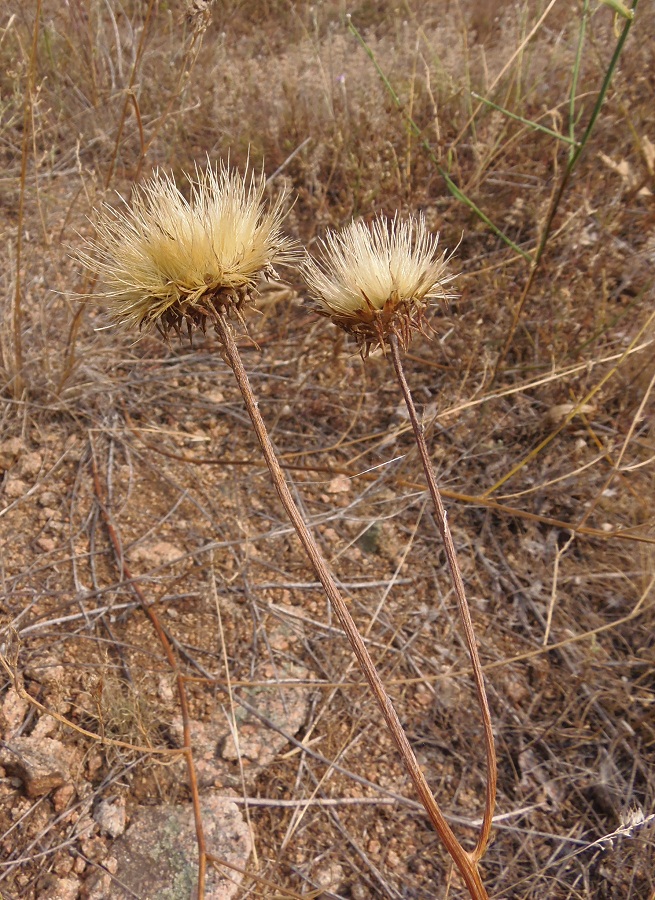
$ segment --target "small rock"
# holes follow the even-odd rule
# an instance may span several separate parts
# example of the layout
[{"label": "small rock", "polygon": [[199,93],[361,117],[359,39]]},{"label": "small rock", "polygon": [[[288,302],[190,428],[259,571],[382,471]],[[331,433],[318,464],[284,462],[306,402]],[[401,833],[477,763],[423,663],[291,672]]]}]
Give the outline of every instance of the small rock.
[{"label": "small rock", "polygon": [[40,896],[46,896],[52,900],[77,900],[80,892],[80,882],[75,878],[53,878],[48,888],[48,893]]},{"label": "small rock", "polygon": [[65,670],[58,658],[51,656],[41,656],[28,665],[25,670],[26,677],[45,686],[54,686],[62,683],[65,675]]},{"label": "small rock", "polygon": [[104,763],[102,755],[99,753],[92,753],[88,756],[86,766],[89,779],[93,779],[102,767]]},{"label": "small rock", "polygon": [[1,710],[2,714],[4,739],[9,740],[22,724],[28,711],[29,705],[27,701],[20,697],[14,688],[9,688],[3,701]]},{"label": "small rock", "polygon": [[14,774],[22,780],[28,797],[34,799],[60,787],[65,783],[70,781],[70,769],[69,765],[70,751],[62,742],[48,738],[35,738],[31,737],[16,737],[0,750],[0,763],[10,774]]},{"label": "small rock", "polygon": [[399,854],[394,850],[390,849],[387,854],[386,860],[386,864],[389,868],[394,869],[398,868],[401,862]]},{"label": "small rock", "polygon": [[5,484],[5,493],[8,499],[17,499],[23,497],[29,489],[29,487],[26,482],[18,478],[9,478]]},{"label": "small rock", "polygon": [[158,695],[161,700],[166,703],[173,703],[175,696],[171,676],[165,675],[159,676],[158,685]]},{"label": "small rock", "polygon": [[[204,789],[233,783],[234,768],[232,764],[240,756],[247,766],[245,773],[248,778],[255,778],[261,767],[268,765],[288,743],[286,738],[243,710],[237,707],[236,715],[238,734],[238,753],[227,721],[221,710],[217,711],[204,721],[192,720],[190,724],[191,742],[199,787]],[[257,680],[271,680],[271,686],[246,689],[244,695],[248,702],[287,734],[295,735],[306,722],[313,692],[311,685],[312,673],[303,666],[286,661],[280,661],[274,666],[267,664],[258,667],[255,674]],[[269,645],[289,644],[297,639],[291,627],[284,624],[269,632]],[[176,716],[171,723],[171,731],[179,747],[184,744],[182,716]],[[301,681],[295,686],[278,685],[274,683],[276,678]]]},{"label": "small rock", "polygon": [[418,684],[415,695],[415,701],[421,706],[426,708],[431,706],[434,702],[435,693],[423,684]]},{"label": "small rock", "polygon": [[142,562],[154,567],[170,564],[185,554],[184,550],[168,542],[162,541],[151,544],[145,544],[135,548],[129,554],[130,559],[135,562]]},{"label": "small rock", "polygon": [[107,853],[108,845],[105,839],[93,834],[88,834],[80,840],[80,848],[85,857],[95,862],[103,861]]},{"label": "small rock", "polygon": [[[198,785],[201,790],[223,785],[229,780],[230,770],[230,765],[220,758],[218,754],[218,746],[224,741],[228,731],[228,727],[224,717],[213,716],[206,722],[195,720],[190,721],[190,729],[194,763]],[[176,716],[171,723],[171,730],[179,746],[183,746],[184,740],[182,716]]]},{"label": "small rock", "polygon": [[93,716],[97,715],[99,709],[97,699],[88,691],[79,691],[74,697],[74,707],[75,711],[78,715],[83,714],[87,714]]},{"label": "small rock", "polygon": [[113,896],[112,889],[112,878],[111,874],[101,869],[94,868],[86,879],[82,888],[81,895],[84,900],[108,900]]},{"label": "small rock", "polygon": [[22,455],[19,464],[19,471],[21,476],[30,478],[37,476],[41,472],[43,464],[43,459],[41,454],[35,451]]},{"label": "small rock", "polygon": [[93,815],[95,822],[99,825],[100,829],[112,838],[117,838],[125,832],[126,824],[126,817],[125,800],[122,796],[118,798],[104,800],[97,804],[94,810]]},{"label": "small rock", "polygon": [[46,737],[51,737],[56,731],[58,726],[56,720],[52,717],[48,715],[42,715],[38,720],[30,735],[33,741],[39,739]]},{"label": "small rock", "polygon": [[52,801],[55,812],[59,814],[65,810],[72,802],[76,795],[76,791],[75,787],[72,783],[68,783],[57,789],[53,795]]},{"label": "small rock", "polygon": [[326,489],[328,494],[342,493],[350,491],[352,485],[349,477],[343,474],[339,474],[332,479]]},{"label": "small rock", "polygon": [[14,463],[24,448],[23,442],[20,438],[14,437],[0,443],[0,469],[9,469]]},{"label": "small rock", "polygon": [[74,859],[70,854],[60,851],[56,854],[53,868],[56,875],[63,877],[69,875],[73,869]]},{"label": "small rock", "polygon": [[46,536],[41,536],[43,537],[38,538],[36,542],[38,547],[44,552],[49,553],[55,551],[56,543],[53,539]]},{"label": "small rock", "polygon": [[[312,691],[307,685],[301,684],[295,687],[272,685],[266,688],[255,688],[244,691],[248,701],[276,726],[288,734],[295,735],[304,724],[308,715]],[[228,734],[224,742],[221,756],[227,760],[247,759],[259,767],[269,765],[287,744],[287,739],[276,731],[271,730],[257,719],[238,709],[237,713],[238,735],[238,752],[232,735]],[[275,677],[303,682],[311,680],[312,675],[308,669],[295,663],[288,662],[270,671],[266,667],[258,675],[271,679]]]},{"label": "small rock", "polygon": [[[116,881],[111,886],[111,892],[106,895],[107,900],[127,900],[137,896],[142,900],[175,900],[192,897],[197,877],[197,847],[192,805],[144,807],[137,811],[127,832],[113,844],[112,852],[117,861]],[[208,797],[201,801],[201,813],[208,852],[231,863],[239,869],[245,869],[252,850],[252,838],[238,805],[225,797]],[[238,894],[241,877],[237,870],[230,870],[229,875],[223,875],[210,867],[207,872],[205,900],[230,900]]]},{"label": "small rock", "polygon": [[313,877],[317,885],[327,891],[338,893],[339,889],[343,884],[345,879],[344,869],[341,865],[335,862],[329,862]]}]

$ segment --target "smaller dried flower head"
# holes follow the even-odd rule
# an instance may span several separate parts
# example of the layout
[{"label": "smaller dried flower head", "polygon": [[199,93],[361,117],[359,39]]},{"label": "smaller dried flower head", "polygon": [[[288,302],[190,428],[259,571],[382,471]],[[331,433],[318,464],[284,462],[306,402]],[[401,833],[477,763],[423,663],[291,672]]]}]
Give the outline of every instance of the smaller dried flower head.
[{"label": "smaller dried flower head", "polygon": [[432,300],[453,297],[444,286],[454,278],[447,270],[448,256],[437,252],[438,236],[427,232],[424,216],[403,221],[378,216],[370,226],[355,220],[341,232],[329,232],[323,243],[319,262],[307,258],[304,265],[304,274],[313,296],[315,310],[355,337],[364,358],[377,346],[384,346],[389,336],[395,334],[404,350],[408,347],[413,330],[423,331],[425,327],[424,313]]},{"label": "smaller dried flower head", "polygon": [[294,255],[290,240],[282,234],[284,194],[267,208],[263,201],[265,179],[252,174],[247,178],[221,164],[220,168],[196,169],[195,178],[189,176],[190,194],[188,201],[176,186],[172,176],[157,171],[136,191],[132,205],[119,210],[106,207],[97,226],[96,237],[79,256],[84,265],[99,272],[105,285],[103,297],[113,318],[120,326],[147,329],[155,325],[166,337],[172,329],[180,333],[183,324],[204,328],[220,310],[240,312],[242,305],[250,300],[260,276],[275,275],[274,262],[290,262]]}]

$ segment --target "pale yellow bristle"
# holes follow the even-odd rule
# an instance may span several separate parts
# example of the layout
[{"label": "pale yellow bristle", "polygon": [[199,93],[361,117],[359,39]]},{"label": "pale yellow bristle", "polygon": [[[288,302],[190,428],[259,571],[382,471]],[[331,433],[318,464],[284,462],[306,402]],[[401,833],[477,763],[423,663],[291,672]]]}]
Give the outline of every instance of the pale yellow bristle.
[{"label": "pale yellow bristle", "polygon": [[341,232],[329,232],[322,246],[319,260],[306,259],[304,273],[318,312],[330,317],[337,325],[354,334],[366,352],[374,345],[383,343],[390,332],[398,333],[405,344],[412,328],[419,327],[422,313],[432,300],[452,297],[445,286],[455,277],[448,272],[446,253],[438,254],[438,236],[428,232],[424,218],[420,216],[402,221],[397,217],[391,220],[379,215],[370,226],[355,220]]}]

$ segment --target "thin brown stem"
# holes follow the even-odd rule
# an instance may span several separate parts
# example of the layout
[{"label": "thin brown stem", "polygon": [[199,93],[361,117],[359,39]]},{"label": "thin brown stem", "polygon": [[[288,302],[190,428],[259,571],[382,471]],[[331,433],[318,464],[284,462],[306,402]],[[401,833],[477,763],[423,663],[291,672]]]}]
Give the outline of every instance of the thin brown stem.
[{"label": "thin brown stem", "polygon": [[418,418],[409,387],[404,374],[397,336],[391,334],[389,340],[393,365],[408,411],[429,489],[436,512],[437,520],[457,598],[473,672],[478,702],[482,716],[484,735],[487,771],[485,805],[483,820],[477,844],[472,856],[476,862],[482,857],[489,840],[496,798],[497,764],[492,724],[474,630],[461,573],[452,536],[425,440],[423,428]]},{"label": "thin brown stem", "polygon": [[121,542],[104,499],[95,454],[91,455],[95,495],[102,514],[122,578],[128,583],[136,596],[143,611],[150,621],[164,651],[169,665],[175,676],[183,725],[183,750],[186,762],[193,810],[198,852],[198,874],[197,895],[200,900],[205,896],[206,869],[207,857],[197,778],[193,754],[190,711],[185,686],[185,681],[169,639],[153,606],[148,602],[137,581],[133,576],[123,556]]},{"label": "thin brown stem", "polygon": [[125,126],[128,110],[133,98],[133,93],[149,30],[150,23],[156,0],[149,0],[135,57],[130,76],[129,84],[126,89],[123,104],[115,138],[113,150],[109,166],[106,173],[104,185],[106,191],[109,187],[115,171],[120,144]]},{"label": "thin brown stem", "polygon": [[259,410],[236,344],[231,326],[224,312],[218,312],[215,322],[216,331],[222,343],[225,357],[233,371],[278,495],[344,630],[359,664],[373,692],[421,801],[447,850],[461,874],[473,900],[487,900],[488,895],[483,885],[477,865],[478,856],[467,852],[460,844],[444,817],[431,791],[371,657],[330,571],[315,541],[295,503],[286,482],[274,448]]}]

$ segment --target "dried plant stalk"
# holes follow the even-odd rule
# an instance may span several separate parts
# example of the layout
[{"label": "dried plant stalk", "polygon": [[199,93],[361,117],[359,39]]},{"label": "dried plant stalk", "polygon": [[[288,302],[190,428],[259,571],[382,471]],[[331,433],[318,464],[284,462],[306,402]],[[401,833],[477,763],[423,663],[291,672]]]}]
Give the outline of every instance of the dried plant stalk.
[{"label": "dried plant stalk", "polygon": [[477,697],[483,723],[487,774],[483,820],[475,850],[468,857],[476,867],[489,841],[496,798],[497,766],[492,724],[470,611],[452,537],[421,427],[403,370],[400,349],[406,350],[415,332],[424,332],[429,328],[425,316],[431,301],[450,297],[447,287],[453,276],[448,272],[448,255],[438,252],[438,236],[429,235],[423,216],[400,221],[397,215],[391,221],[379,215],[370,226],[355,220],[340,233],[329,232],[323,244],[320,260],[305,259],[304,271],[316,311],[330,318],[334,324],[354,336],[363,359],[376,347],[390,350],[395,371],[407,408],[432,499],[456,594],[475,681]]},{"label": "dried plant stalk", "polygon": [[13,303],[11,315],[12,321],[13,359],[13,375],[12,394],[17,400],[21,397],[25,387],[23,374],[23,318],[21,273],[27,170],[31,133],[40,23],[41,15],[41,0],[37,0],[34,19],[31,48],[25,93],[23,120],[23,135],[21,151],[20,186],[17,219],[15,254],[15,279]]},{"label": "dried plant stalk", "polygon": [[424,430],[418,418],[409,387],[404,374],[398,339],[395,335],[390,335],[389,344],[393,365],[408,411],[414,435],[436,514],[437,523],[445,550],[456,595],[475,682],[478,704],[482,714],[486,759],[486,782],[484,815],[476,847],[472,855],[477,862],[482,856],[489,841],[496,798],[497,774],[497,763],[492,723],[475,635],[462,577],[447,517],[425,441]]}]

